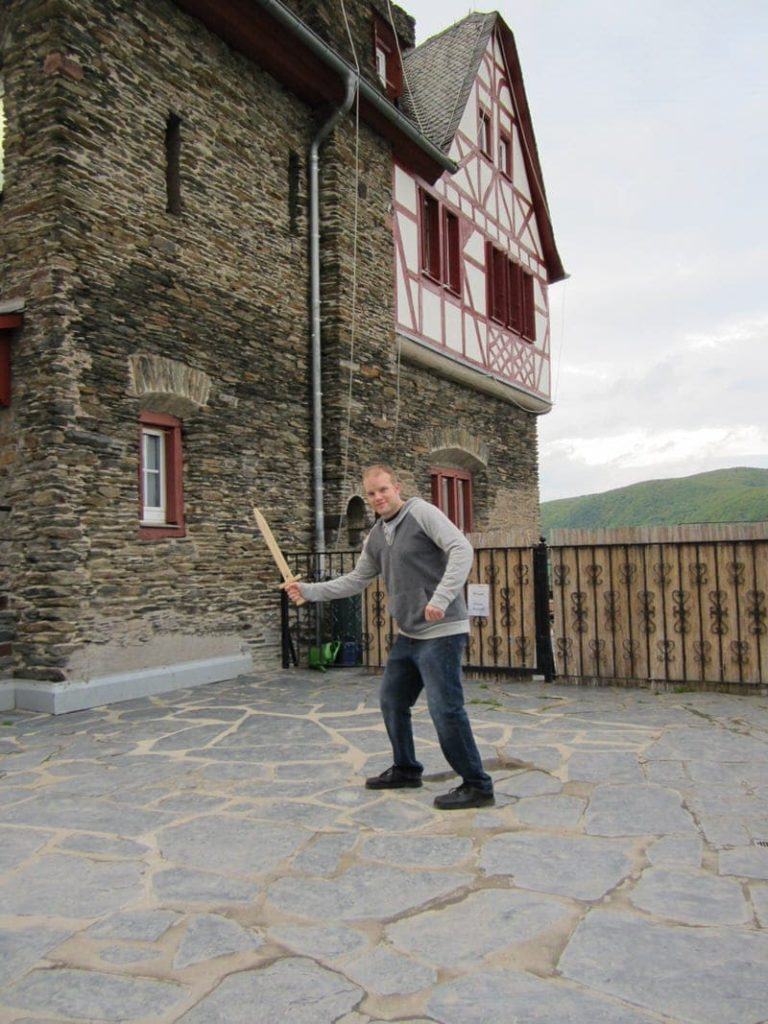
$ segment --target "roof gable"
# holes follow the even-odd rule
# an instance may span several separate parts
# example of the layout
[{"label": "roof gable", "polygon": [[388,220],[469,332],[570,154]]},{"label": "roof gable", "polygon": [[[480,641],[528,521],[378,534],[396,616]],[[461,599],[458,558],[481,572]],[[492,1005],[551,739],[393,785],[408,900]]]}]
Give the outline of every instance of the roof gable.
[{"label": "roof gable", "polygon": [[522,155],[530,188],[539,235],[550,282],[562,280],[566,275],[555,241],[522,73],[513,34],[499,14],[494,12],[487,14],[471,14],[443,32],[431,38],[409,53],[404,59],[406,86],[401,102],[402,109],[426,137],[445,152],[449,151],[465,111],[470,94],[491,36],[496,33],[505,61],[518,124],[524,142]]}]

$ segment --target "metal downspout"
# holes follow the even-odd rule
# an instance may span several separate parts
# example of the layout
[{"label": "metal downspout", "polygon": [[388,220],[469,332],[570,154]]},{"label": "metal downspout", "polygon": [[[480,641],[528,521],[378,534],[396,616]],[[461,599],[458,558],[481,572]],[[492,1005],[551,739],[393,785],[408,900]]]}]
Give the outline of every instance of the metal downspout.
[{"label": "metal downspout", "polygon": [[338,122],[351,108],[357,89],[357,75],[350,71],[345,74],[345,95],[341,104],[321,126],[311,144],[309,152],[310,226],[311,369],[312,403],[312,474],[314,517],[314,534],[315,550],[318,556],[318,571],[323,574],[325,567],[325,532],[322,428],[323,424],[322,393],[320,264],[319,169],[319,148]]}]

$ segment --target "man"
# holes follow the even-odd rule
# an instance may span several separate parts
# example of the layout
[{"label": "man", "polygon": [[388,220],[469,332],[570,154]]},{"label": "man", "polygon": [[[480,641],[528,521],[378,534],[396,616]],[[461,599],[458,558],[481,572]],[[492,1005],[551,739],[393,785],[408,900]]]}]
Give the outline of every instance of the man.
[{"label": "man", "polygon": [[494,803],[492,778],[484,771],[465,708],[461,677],[461,660],[470,626],[462,589],[474,561],[472,549],[465,537],[438,508],[417,497],[403,501],[400,484],[392,467],[380,464],[368,467],[363,474],[364,497],[379,517],[367,539],[354,570],[329,582],[311,584],[294,582],[284,586],[291,598],[315,601],[347,597],[362,592],[377,575],[383,575],[388,594],[390,610],[399,627],[399,635],[391,651],[381,685],[380,704],[393,752],[394,764],[382,774],[366,780],[368,789],[420,788],[423,767],[416,758],[410,711],[423,688],[445,759],[463,780],[461,785],[434,800],[435,807],[446,810],[486,806]]}]

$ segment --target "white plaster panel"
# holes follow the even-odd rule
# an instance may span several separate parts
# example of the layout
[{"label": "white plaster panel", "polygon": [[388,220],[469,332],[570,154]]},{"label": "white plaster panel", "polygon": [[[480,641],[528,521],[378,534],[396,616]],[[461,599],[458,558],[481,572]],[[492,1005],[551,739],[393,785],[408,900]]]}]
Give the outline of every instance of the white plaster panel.
[{"label": "white plaster panel", "polygon": [[401,168],[396,165],[395,170],[395,195],[396,201],[409,210],[415,215],[417,212],[417,188],[415,180]]},{"label": "white plaster panel", "polygon": [[547,336],[548,318],[537,311],[535,314],[536,336],[537,343],[540,347],[544,345]]},{"label": "white plaster panel", "polygon": [[460,167],[454,176],[454,185],[470,199],[475,196],[475,189],[473,181],[471,180],[468,167]]},{"label": "white plaster panel", "polygon": [[518,129],[516,128],[513,134],[513,180],[515,185],[526,198],[531,199],[531,193],[525,169],[524,159]]},{"label": "white plaster panel", "polygon": [[441,341],[441,306],[440,297],[427,287],[422,287],[422,319],[421,332],[427,337],[436,341]]},{"label": "white plaster panel", "polygon": [[541,241],[535,216],[529,221],[528,229],[531,240],[530,246],[537,254],[541,254],[542,250]]},{"label": "white plaster panel", "polygon": [[397,271],[397,322],[407,328],[414,329],[416,326],[413,321],[408,300],[409,289],[403,273],[403,269],[398,260]]},{"label": "white plaster panel", "polygon": [[480,160],[480,195],[484,196],[487,189],[491,181],[493,174],[492,169],[486,160]]},{"label": "white plaster panel", "polygon": [[463,347],[462,340],[461,307],[447,300],[445,306],[445,335],[444,342],[447,347],[455,351],[462,352]]},{"label": "white plaster panel", "polygon": [[480,262],[484,262],[485,252],[484,241],[480,232],[473,230],[464,245],[463,249],[464,253]]},{"label": "white plaster panel", "polygon": [[488,86],[490,85],[490,70],[487,58],[490,57],[492,60],[492,52],[489,47],[486,51],[485,57],[481,61],[478,70],[478,79]]},{"label": "white plaster panel", "polygon": [[470,264],[465,264],[465,280],[472,306],[479,315],[486,316],[486,281],[484,272]]},{"label": "white plaster panel", "polygon": [[498,96],[500,122],[506,130],[511,131],[512,125],[512,121],[510,115],[514,112],[514,108],[511,93],[506,81],[501,85]]},{"label": "white plaster panel", "polygon": [[550,364],[549,360],[541,360],[538,388],[545,395],[549,396],[550,392]]},{"label": "white plaster panel", "polygon": [[468,314],[465,314],[465,353],[467,357],[479,362],[483,362],[483,353],[477,338],[477,328],[480,326],[481,337],[484,336],[484,327]]},{"label": "white plaster panel", "polygon": [[478,96],[477,85],[472,86],[466,105],[459,124],[460,130],[470,139],[474,140],[477,138]]},{"label": "white plaster panel", "polygon": [[543,284],[538,277],[534,277],[534,303],[539,306],[545,309],[547,308],[547,298]]},{"label": "white plaster panel", "polygon": [[408,269],[414,272],[419,272],[418,231],[417,224],[404,217],[399,217],[399,225],[406,265]]}]

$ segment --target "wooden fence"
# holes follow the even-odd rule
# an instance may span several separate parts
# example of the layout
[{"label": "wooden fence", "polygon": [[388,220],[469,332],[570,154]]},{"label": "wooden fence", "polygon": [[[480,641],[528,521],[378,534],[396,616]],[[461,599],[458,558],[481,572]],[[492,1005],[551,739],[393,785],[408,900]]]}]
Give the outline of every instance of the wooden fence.
[{"label": "wooden fence", "polygon": [[554,651],[558,676],[581,680],[654,681],[684,685],[717,684],[762,684],[768,680],[768,650],[766,598],[768,591],[768,536],[764,523],[740,527],[610,531],[588,534],[556,530],[550,550]]}]

